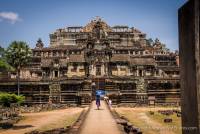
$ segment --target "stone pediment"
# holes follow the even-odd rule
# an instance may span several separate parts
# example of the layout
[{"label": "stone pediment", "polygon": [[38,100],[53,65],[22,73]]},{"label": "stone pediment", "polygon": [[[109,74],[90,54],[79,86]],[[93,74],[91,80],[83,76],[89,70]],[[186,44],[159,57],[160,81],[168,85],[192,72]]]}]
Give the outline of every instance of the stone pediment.
[{"label": "stone pediment", "polygon": [[92,32],[95,27],[97,24],[101,26],[102,30],[106,32],[112,32],[112,28],[105,22],[100,18],[98,16],[97,18],[93,20],[84,27],[83,28],[83,32]]}]

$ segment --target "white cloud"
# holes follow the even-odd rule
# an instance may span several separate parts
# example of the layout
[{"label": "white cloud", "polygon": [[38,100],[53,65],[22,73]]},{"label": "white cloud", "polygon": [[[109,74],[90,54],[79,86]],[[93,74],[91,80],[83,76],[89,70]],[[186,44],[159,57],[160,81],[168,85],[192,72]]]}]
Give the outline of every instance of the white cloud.
[{"label": "white cloud", "polygon": [[6,20],[10,22],[12,24],[17,23],[15,22],[20,21],[23,19],[20,19],[18,14],[13,12],[0,12],[0,20],[3,21],[1,20]]}]

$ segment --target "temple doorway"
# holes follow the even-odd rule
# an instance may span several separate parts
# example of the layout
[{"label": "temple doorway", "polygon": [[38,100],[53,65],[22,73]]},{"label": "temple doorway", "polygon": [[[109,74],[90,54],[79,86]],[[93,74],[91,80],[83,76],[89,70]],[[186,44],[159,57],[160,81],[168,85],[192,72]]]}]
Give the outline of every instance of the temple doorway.
[{"label": "temple doorway", "polygon": [[102,72],[101,74],[101,65],[96,65],[96,76],[101,76]]}]

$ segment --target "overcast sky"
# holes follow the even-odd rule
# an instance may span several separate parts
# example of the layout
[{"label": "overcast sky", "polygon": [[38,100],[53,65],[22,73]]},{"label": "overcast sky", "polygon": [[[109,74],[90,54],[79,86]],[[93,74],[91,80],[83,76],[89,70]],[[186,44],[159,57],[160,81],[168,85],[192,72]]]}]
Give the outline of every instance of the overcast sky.
[{"label": "overcast sky", "polygon": [[33,49],[38,38],[41,38],[47,47],[49,44],[49,33],[53,32],[58,28],[63,28],[69,26],[84,26],[92,19],[96,16],[99,16],[111,26],[118,25],[126,25],[130,27],[134,27],[138,29],[147,34],[147,38],[159,38],[161,42],[165,43],[170,50],[174,50],[178,49],[178,15],[177,11],[187,0],[31,0],[0,0],[0,46],[7,47],[13,40],[21,40],[26,41]]}]

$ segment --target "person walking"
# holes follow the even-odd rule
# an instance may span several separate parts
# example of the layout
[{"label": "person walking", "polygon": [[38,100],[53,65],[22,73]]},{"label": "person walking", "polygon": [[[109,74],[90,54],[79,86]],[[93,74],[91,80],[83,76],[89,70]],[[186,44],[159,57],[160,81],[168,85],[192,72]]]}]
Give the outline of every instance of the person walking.
[{"label": "person walking", "polygon": [[96,95],[96,102],[97,108],[99,111],[100,103],[100,95]]}]

